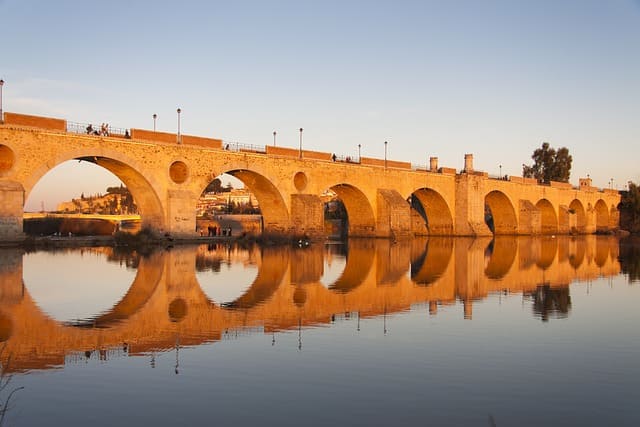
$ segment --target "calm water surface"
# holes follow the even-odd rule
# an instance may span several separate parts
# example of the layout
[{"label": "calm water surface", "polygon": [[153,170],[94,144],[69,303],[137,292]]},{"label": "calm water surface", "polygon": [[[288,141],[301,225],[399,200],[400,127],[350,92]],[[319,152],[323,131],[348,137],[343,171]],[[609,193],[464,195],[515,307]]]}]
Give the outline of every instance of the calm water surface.
[{"label": "calm water surface", "polygon": [[99,248],[30,252],[0,250],[0,337],[3,387],[0,391],[2,406],[9,399],[3,425],[19,426],[60,425],[215,425],[230,426],[423,425],[427,426],[640,425],[640,310],[640,246],[612,238],[591,236],[576,238],[429,239],[393,244],[387,241],[353,240],[349,243],[293,248],[228,247],[224,245],[179,247],[142,254]]}]

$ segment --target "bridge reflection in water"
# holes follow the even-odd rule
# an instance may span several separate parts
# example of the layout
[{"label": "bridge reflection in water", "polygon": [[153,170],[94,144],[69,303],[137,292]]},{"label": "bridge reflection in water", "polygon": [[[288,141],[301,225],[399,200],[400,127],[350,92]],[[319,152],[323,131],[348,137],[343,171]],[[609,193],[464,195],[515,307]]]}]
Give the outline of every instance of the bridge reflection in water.
[{"label": "bridge reflection in water", "polygon": [[[48,368],[64,365],[66,358],[98,351],[138,355],[222,340],[229,332],[268,333],[327,323],[341,316],[373,317],[404,311],[417,304],[427,305],[430,313],[436,316],[439,307],[462,302],[464,318],[472,319],[474,302],[494,293],[519,293],[531,304],[533,315],[543,320],[568,315],[570,310],[569,284],[574,281],[586,281],[620,274],[618,239],[601,236],[530,238],[498,237],[494,239],[434,238],[394,243],[384,240],[350,240],[346,246],[321,245],[304,248],[269,248],[232,249],[249,263],[257,265],[258,273],[250,287],[239,297],[229,302],[214,301],[204,292],[197,279],[197,272],[217,268],[230,254],[230,248],[223,246],[177,247],[134,259],[137,274],[127,293],[107,312],[87,321],[61,323],[44,314],[29,293],[29,283],[23,283],[22,251],[4,249],[0,251],[0,340],[4,348],[0,360],[13,371]],[[326,260],[338,252],[346,255],[344,270],[332,283],[321,284]],[[101,248],[110,257],[117,257],[112,248]]]}]

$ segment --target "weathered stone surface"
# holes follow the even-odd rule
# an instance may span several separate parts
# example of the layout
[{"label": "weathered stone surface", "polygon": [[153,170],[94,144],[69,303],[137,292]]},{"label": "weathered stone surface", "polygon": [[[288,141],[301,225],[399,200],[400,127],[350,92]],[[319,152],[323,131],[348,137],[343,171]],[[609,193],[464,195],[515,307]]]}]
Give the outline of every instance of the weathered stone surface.
[{"label": "weathered stone surface", "polygon": [[[486,221],[485,206],[489,206],[496,234],[528,234],[593,233],[617,228],[619,217],[617,208],[620,198],[618,192],[597,190],[584,180],[578,190],[567,184],[539,185],[524,178],[490,179],[485,172],[473,170],[472,157],[467,157],[467,171],[456,175],[454,169],[441,167],[436,170],[412,170],[409,163],[393,161],[367,159],[366,163],[332,162],[330,153],[303,151],[302,159],[298,150],[277,147],[261,150],[225,150],[219,140],[184,136],[181,144],[164,134],[155,141],[151,131],[134,130],[131,139],[67,133],[59,129],[63,120],[27,116],[0,124],[0,239],[12,239],[22,235],[22,215],[24,203],[34,186],[47,172],[63,162],[74,159],[96,163],[117,175],[131,191],[140,210],[143,226],[177,238],[196,236],[195,203],[206,186],[218,175],[227,173],[240,179],[256,197],[262,210],[264,232],[275,233],[321,235],[325,233],[322,221],[322,207],[319,196],[330,189],[341,198],[348,212],[348,234],[352,236],[403,237],[415,234],[471,236],[492,235]],[[418,215],[410,203],[419,203]],[[145,139],[135,139],[136,133]]]}]

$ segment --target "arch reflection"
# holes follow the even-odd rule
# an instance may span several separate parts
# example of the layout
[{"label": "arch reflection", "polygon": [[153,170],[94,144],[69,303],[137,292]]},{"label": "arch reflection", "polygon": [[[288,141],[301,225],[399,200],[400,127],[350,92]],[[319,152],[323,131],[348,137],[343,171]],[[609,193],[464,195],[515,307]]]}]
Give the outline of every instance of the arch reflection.
[{"label": "arch reflection", "polygon": [[[473,306],[492,294],[519,293],[530,306],[532,315],[544,321],[571,314],[570,282],[583,281],[620,274],[618,240],[607,236],[543,237],[536,238],[499,236],[494,239],[433,238],[397,243],[375,240],[351,240],[345,248],[348,258],[340,277],[327,288],[321,282],[325,253],[323,245],[313,245],[307,248],[279,247],[243,249],[256,251],[259,272],[249,288],[233,301],[223,305],[212,303],[198,282],[196,274],[200,261],[198,247],[176,247],[168,251],[160,251],[139,259],[136,279],[111,312],[97,317],[92,324],[72,325],[55,321],[40,311],[22,282],[22,252],[4,249],[0,261],[0,338],[6,347],[6,354],[12,354],[13,370],[40,369],[63,365],[69,353],[83,354],[101,348],[127,348],[128,356],[175,349],[177,341],[182,346],[222,340],[231,333],[269,333],[352,318],[344,313],[357,313],[357,319],[405,311],[416,305],[427,305],[431,314],[436,315],[439,306],[450,306],[466,318],[473,319]],[[233,279],[221,273],[218,280],[223,281]]]}]

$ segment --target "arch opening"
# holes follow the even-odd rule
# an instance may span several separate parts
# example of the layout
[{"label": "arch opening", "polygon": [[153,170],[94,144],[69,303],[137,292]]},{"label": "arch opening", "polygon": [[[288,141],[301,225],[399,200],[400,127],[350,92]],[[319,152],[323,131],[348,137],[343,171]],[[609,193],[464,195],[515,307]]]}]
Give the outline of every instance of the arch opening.
[{"label": "arch opening", "polygon": [[[141,228],[147,228],[157,232],[163,232],[165,228],[165,215],[160,200],[150,182],[134,167],[124,161],[108,157],[90,156],[83,155],[64,159],[53,166],[44,165],[31,176],[29,181],[25,186],[25,203],[23,208],[25,212],[45,212],[61,214],[59,220],[46,224],[41,232],[34,230],[38,234],[51,234],[57,231],[76,234],[111,234],[122,226],[123,231],[135,232]],[[29,221],[25,220],[24,227],[27,234],[34,232],[30,227]],[[74,219],[72,214],[84,214],[82,220]],[[96,218],[90,218],[85,214],[94,214]]]},{"label": "arch opening", "polygon": [[328,190],[323,193],[325,201],[325,221],[327,217],[326,213],[332,210],[331,203],[336,204],[337,217],[341,222],[342,229],[339,233],[343,236],[358,237],[369,237],[374,235],[375,231],[375,219],[373,209],[365,194],[357,188],[349,184],[339,184],[333,186]]},{"label": "arch opening", "polygon": [[[423,188],[413,192],[410,198],[410,203],[412,210],[412,217],[419,216],[423,220],[427,235],[441,235],[439,236],[453,235],[453,218],[451,212],[447,203],[440,193],[432,189],[427,188]],[[421,226],[414,227],[416,234],[421,234]]]},{"label": "arch opening", "polygon": [[609,231],[609,211],[605,202],[601,199],[599,199],[594,206],[595,215],[596,223],[596,233],[604,233]]},{"label": "arch opening", "polygon": [[570,224],[570,229],[572,233],[586,233],[586,215],[584,207],[582,203],[579,200],[575,199],[569,204]]},{"label": "arch opening", "polygon": [[552,204],[546,199],[542,199],[536,203],[536,207],[540,210],[540,218],[541,234],[557,234],[558,230],[558,218]]},{"label": "arch opening", "polygon": [[[221,228],[219,232],[231,229],[232,236],[241,233],[252,234],[271,233],[275,234],[286,233],[290,230],[290,218],[287,205],[278,188],[265,176],[252,170],[242,169],[232,169],[217,175],[211,174],[217,178],[202,183],[201,198],[212,192],[217,179],[226,183],[225,191],[231,186],[231,191],[221,192],[222,196],[219,195],[218,208],[214,209],[213,204],[209,203],[210,207],[198,208],[200,217],[207,211],[207,220],[216,215],[227,215],[224,219],[227,224],[220,224]],[[209,232],[205,227],[204,232]]]},{"label": "arch opening", "polygon": [[208,183],[200,195],[196,205],[196,228],[201,236],[220,236],[245,234],[258,235],[262,233],[262,217],[259,203],[256,195],[245,186],[244,182],[229,174],[224,173],[218,176]]},{"label": "arch opening", "polygon": [[500,235],[500,234],[513,235],[517,234],[517,222],[516,213],[512,203],[506,195],[496,190],[489,193],[485,196],[485,222],[493,234]]}]

